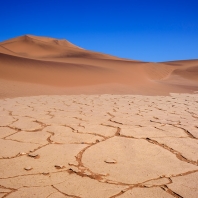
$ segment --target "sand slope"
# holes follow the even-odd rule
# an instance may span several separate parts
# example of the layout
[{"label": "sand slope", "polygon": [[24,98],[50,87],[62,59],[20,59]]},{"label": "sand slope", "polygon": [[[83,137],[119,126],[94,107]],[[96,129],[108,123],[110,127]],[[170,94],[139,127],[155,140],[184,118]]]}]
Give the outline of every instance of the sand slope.
[{"label": "sand slope", "polygon": [[[118,93],[152,94],[156,95],[167,94],[170,92],[190,92],[198,89],[198,60],[180,61],[161,63],[149,63],[123,59],[108,55],[94,52],[86,50],[74,45],[66,40],[60,40],[44,37],[39,37],[30,35],[26,35],[5,41],[0,43],[0,79],[1,83],[0,92],[1,97],[5,95],[5,91],[7,96],[18,96],[17,92],[23,92],[24,86],[28,87],[23,95],[52,94],[56,93],[60,94],[71,93]],[[38,89],[38,85],[47,87],[41,89],[40,93],[33,91]]]}]

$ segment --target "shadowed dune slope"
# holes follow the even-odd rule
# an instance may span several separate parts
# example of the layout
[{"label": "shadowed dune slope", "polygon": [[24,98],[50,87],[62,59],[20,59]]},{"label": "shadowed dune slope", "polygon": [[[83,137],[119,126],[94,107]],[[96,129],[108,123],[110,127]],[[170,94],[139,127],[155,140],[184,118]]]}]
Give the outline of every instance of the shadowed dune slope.
[{"label": "shadowed dune slope", "polygon": [[[1,97],[4,95],[8,96],[10,95],[15,96],[15,91],[17,96],[23,95],[23,86],[28,86],[30,90],[39,89],[39,85],[48,86],[40,91],[34,92],[28,91],[29,95],[35,95],[56,93],[60,94],[69,93],[114,93],[118,94],[122,93],[145,94],[150,94],[154,95],[167,94],[170,92],[186,92],[198,90],[198,60],[180,61],[176,61],[160,63],[150,63],[123,59],[112,56],[83,49],[65,40],[59,40],[51,38],[33,36],[30,35],[23,36],[8,40],[0,43],[0,78],[1,82],[0,93]],[[12,90],[12,94],[9,94],[9,90]],[[60,88],[60,92],[55,92]],[[9,85],[13,84],[15,88]],[[42,91],[47,89],[48,92]],[[21,90],[19,95],[19,90]]]},{"label": "shadowed dune slope", "polygon": [[173,74],[178,75],[179,75],[184,78],[186,79],[193,80],[198,82],[198,65],[196,66],[190,67],[183,69],[176,69],[173,73]]},{"label": "shadowed dune slope", "polygon": [[174,61],[163,63],[164,64],[172,67],[173,69],[173,70],[167,77],[164,82],[170,84],[176,84],[182,86],[190,86],[197,87],[198,85],[198,60],[182,60],[178,61]]}]

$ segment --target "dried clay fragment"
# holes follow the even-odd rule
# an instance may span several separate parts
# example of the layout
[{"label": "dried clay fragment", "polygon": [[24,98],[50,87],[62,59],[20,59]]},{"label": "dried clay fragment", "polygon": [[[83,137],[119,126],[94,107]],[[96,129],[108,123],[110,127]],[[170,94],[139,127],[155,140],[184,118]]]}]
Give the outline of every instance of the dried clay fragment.
[{"label": "dried clay fragment", "polygon": [[61,165],[55,165],[55,168],[60,169],[62,169],[66,167],[62,165]]},{"label": "dried clay fragment", "polygon": [[72,161],[74,162],[69,162],[68,165],[71,166],[77,166],[78,164],[78,162],[76,161]]},{"label": "dried clay fragment", "polygon": [[20,152],[19,155],[26,155],[26,153],[24,152]]},{"label": "dried clay fragment", "polygon": [[45,175],[49,175],[49,172],[44,172],[41,174]]},{"label": "dried clay fragment", "polygon": [[73,167],[69,169],[69,171],[74,172],[78,172],[79,171],[77,167]]},{"label": "dried clay fragment", "polygon": [[33,168],[29,166],[24,168],[26,171],[29,171],[33,169]]},{"label": "dried clay fragment", "polygon": [[117,161],[113,159],[109,158],[105,160],[104,161],[104,162],[109,164],[113,164],[117,163]]},{"label": "dried clay fragment", "polygon": [[38,158],[40,156],[38,154],[34,153],[30,153],[28,156],[35,158]]},{"label": "dried clay fragment", "polygon": [[129,189],[125,189],[120,192],[124,193]]}]

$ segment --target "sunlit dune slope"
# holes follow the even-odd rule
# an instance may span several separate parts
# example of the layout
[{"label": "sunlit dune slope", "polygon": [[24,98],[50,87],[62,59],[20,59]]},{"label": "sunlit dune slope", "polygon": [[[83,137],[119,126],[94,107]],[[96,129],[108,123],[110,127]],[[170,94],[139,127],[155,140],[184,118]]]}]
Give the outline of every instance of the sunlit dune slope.
[{"label": "sunlit dune slope", "polygon": [[116,59],[116,57],[112,57],[112,56],[94,52],[88,51],[74,45],[68,41],[63,39],[64,40],[59,40],[51,38],[33,36],[31,35],[26,35],[24,36],[23,36],[8,40],[1,43],[1,46],[21,56],[36,58],[52,58],[75,57],[96,58],[113,59],[111,58]]}]

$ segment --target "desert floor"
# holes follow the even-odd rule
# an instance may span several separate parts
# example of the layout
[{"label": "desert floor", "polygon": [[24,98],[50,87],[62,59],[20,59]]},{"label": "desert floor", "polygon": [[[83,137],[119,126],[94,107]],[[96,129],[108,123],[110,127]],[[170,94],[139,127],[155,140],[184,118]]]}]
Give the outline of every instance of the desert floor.
[{"label": "desert floor", "polygon": [[37,96],[0,99],[0,197],[17,198],[47,197],[52,198],[71,197],[94,198],[108,198],[112,197],[129,198],[148,197],[157,198],[161,197],[198,198],[198,94],[172,94],[168,96],[115,95],[97,95]]},{"label": "desert floor", "polygon": [[93,198],[128,197],[141,198],[178,197],[193,198],[198,197],[198,69],[198,60],[181,60],[158,63],[124,59],[80,48],[66,40],[30,35],[24,35],[0,43],[0,197],[17,198],[49,198],[72,197]]}]

